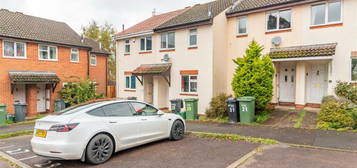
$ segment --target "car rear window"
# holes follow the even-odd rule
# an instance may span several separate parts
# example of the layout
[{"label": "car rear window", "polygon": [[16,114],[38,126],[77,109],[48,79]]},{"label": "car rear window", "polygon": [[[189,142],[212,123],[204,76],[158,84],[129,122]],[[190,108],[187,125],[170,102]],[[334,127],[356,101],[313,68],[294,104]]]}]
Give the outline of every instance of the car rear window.
[{"label": "car rear window", "polygon": [[100,103],[93,103],[89,104],[86,104],[74,106],[67,108],[59,112],[54,113],[54,115],[67,115],[72,114],[78,112],[87,108],[90,108],[99,104]]}]

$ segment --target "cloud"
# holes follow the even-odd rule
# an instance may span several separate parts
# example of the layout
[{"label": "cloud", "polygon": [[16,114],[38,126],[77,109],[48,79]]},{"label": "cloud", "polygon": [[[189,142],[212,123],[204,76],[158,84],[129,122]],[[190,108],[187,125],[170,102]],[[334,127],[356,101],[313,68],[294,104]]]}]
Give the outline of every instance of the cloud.
[{"label": "cloud", "polygon": [[0,0],[0,8],[5,8],[13,11],[17,11],[26,14],[64,22],[71,26],[75,30],[79,33],[81,31],[81,27],[87,25],[91,20],[95,20],[101,24],[107,22],[112,24],[119,30],[121,30],[121,25],[125,23],[125,27],[131,26],[151,16],[154,7],[158,13],[162,13],[183,8],[189,6],[196,5],[194,4],[208,2],[211,0]]}]

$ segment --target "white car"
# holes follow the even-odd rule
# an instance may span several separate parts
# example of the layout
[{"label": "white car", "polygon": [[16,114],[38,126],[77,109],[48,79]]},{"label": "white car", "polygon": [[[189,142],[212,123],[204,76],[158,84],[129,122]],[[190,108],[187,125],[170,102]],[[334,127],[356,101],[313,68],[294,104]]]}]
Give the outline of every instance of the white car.
[{"label": "white car", "polygon": [[183,118],[178,115],[174,114],[165,113],[146,103],[135,101],[114,101],[112,100],[85,104],[66,109],[59,113],[55,113],[46,117],[36,121],[34,133],[31,143],[32,149],[35,154],[53,159],[76,160],[86,161],[93,164],[100,164],[106,162],[111,156],[115,152],[159,140],[168,138],[172,140],[179,140],[184,137],[185,129],[185,122]]}]

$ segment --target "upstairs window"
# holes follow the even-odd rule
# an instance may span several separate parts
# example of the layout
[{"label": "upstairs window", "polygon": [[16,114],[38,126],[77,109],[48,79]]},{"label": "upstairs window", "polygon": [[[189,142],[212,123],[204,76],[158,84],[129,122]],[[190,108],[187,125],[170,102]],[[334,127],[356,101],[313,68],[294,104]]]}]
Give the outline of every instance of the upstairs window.
[{"label": "upstairs window", "polygon": [[13,58],[26,58],[26,47],[25,43],[13,42],[8,41],[4,41],[3,54],[4,57]]},{"label": "upstairs window", "polygon": [[197,80],[198,76],[196,75],[182,75],[181,78],[181,92],[184,93],[197,93]]},{"label": "upstairs window", "polygon": [[72,48],[71,51],[70,61],[73,62],[79,62],[79,50],[76,48]]},{"label": "upstairs window", "polygon": [[170,33],[165,33],[161,34],[161,49],[174,49],[175,47],[175,33],[173,32],[168,32]]},{"label": "upstairs window", "polygon": [[140,41],[140,50],[143,51],[151,51],[152,49],[152,37],[143,37],[145,38],[141,38]]},{"label": "upstairs window", "polygon": [[42,60],[47,60],[54,61],[58,60],[57,55],[57,47],[45,45],[39,45],[39,59]]},{"label": "upstairs window", "polygon": [[352,68],[351,72],[352,78],[351,76],[352,80],[353,81],[357,81],[357,58],[352,58]]},{"label": "upstairs window", "polygon": [[90,65],[92,66],[96,66],[97,62],[97,58],[96,55],[91,55],[90,58]]},{"label": "upstairs window", "polygon": [[190,29],[189,32],[189,46],[193,47],[191,46],[197,46],[197,29]]},{"label": "upstairs window", "polygon": [[125,40],[125,54],[129,54],[130,52],[130,40]]},{"label": "upstairs window", "polygon": [[126,89],[136,89],[136,78],[137,77],[133,76],[129,75],[131,76],[125,76],[125,83]]},{"label": "upstairs window", "polygon": [[247,34],[247,17],[242,17],[238,19],[237,24],[238,29],[237,32],[238,35]]},{"label": "upstairs window", "polygon": [[277,11],[268,13],[267,16],[267,30],[270,31],[280,30],[289,29],[291,28],[291,10],[283,10],[281,11]]},{"label": "upstairs window", "polygon": [[311,20],[311,24],[314,25],[320,25],[337,23],[342,21],[341,18],[342,13],[341,6],[341,1],[330,1],[330,2],[313,5],[311,8],[311,15],[312,13]]}]

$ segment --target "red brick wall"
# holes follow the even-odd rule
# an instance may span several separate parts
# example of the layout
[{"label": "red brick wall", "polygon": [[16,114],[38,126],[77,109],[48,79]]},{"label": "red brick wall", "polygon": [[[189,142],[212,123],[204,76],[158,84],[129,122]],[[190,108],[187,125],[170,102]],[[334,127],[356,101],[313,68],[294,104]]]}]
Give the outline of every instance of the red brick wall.
[{"label": "red brick wall", "polygon": [[107,56],[103,55],[98,55],[97,53],[96,58],[97,56],[97,62],[96,66],[90,66],[90,79],[96,81],[97,83],[97,93],[99,94],[104,93],[102,94],[106,95],[107,79],[107,75],[106,77],[107,71]]},{"label": "red brick wall", "polygon": [[[60,77],[61,81],[57,86],[55,91],[52,96],[52,101],[57,98],[59,98],[58,92],[62,86],[62,82],[74,81],[78,81],[80,79],[86,79],[88,70],[88,50],[80,49],[80,59],[79,63],[74,63],[70,62],[70,48],[66,47],[58,47],[58,61],[42,61],[38,59],[38,44],[34,43],[26,43],[27,53],[27,59],[22,59],[4,58],[3,56],[2,41],[0,38],[0,104],[7,104],[8,106],[7,110],[11,113],[13,113],[13,97],[11,93],[11,89],[8,71],[14,71],[12,70],[23,71],[49,71],[54,72]],[[53,109],[53,102],[51,102],[51,109]],[[98,67],[102,68],[101,66]]]}]

